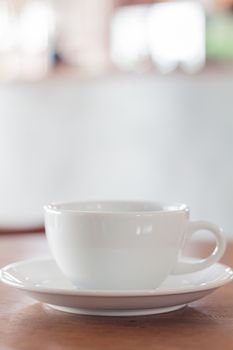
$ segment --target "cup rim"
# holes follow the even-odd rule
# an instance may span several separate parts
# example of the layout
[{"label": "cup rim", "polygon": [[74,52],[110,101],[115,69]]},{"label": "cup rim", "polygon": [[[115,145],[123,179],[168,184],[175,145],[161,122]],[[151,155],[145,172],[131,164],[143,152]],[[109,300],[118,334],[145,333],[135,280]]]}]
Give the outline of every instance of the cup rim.
[{"label": "cup rim", "polygon": [[[189,212],[189,208],[185,203],[174,202],[169,204],[161,201],[127,200],[88,200],[86,201],[72,201],[52,202],[44,205],[44,211],[46,212],[58,214],[87,214],[105,215],[109,214],[114,215],[120,214],[121,215],[159,215],[167,213],[172,213]],[[89,204],[96,205],[121,205],[146,205],[156,206],[161,208],[157,209],[125,210],[123,209],[107,209],[101,208],[97,209],[69,208],[76,205],[84,206]]]}]

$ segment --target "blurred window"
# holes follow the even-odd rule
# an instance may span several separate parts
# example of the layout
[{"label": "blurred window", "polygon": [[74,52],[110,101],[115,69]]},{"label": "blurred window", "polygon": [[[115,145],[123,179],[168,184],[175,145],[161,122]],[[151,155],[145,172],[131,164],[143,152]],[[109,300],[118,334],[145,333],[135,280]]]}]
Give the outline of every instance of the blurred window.
[{"label": "blurred window", "polygon": [[47,74],[49,69],[50,61],[51,38],[54,30],[54,14],[49,0],[34,0],[19,2],[8,0],[0,0],[0,79],[4,80],[8,80],[20,78],[40,78]]},{"label": "blurred window", "polygon": [[146,22],[148,11],[148,7],[143,5],[132,6],[126,6],[118,9],[114,15],[112,19],[111,32],[111,56],[114,63],[121,68],[126,68],[130,69],[136,67],[142,66],[146,64],[149,54],[148,40],[147,33]]},{"label": "blurred window", "polygon": [[32,54],[38,54],[47,50],[49,43],[49,36],[53,29],[53,14],[49,6],[45,3],[38,1],[31,1],[26,4],[23,8],[20,15],[19,22],[19,43],[23,51]]},{"label": "blurred window", "polygon": [[202,67],[205,61],[205,14],[201,5],[195,2],[173,2],[155,5],[151,7],[147,21],[148,33],[148,39],[151,57],[155,65],[159,67],[162,70],[168,71],[175,68],[180,65],[184,69],[194,71]]},{"label": "blurred window", "polygon": [[132,68],[142,66],[149,66],[149,61],[151,62],[162,71],[169,71],[179,66],[190,71],[194,71],[202,67],[205,61],[205,13],[203,8],[199,3],[191,1],[180,1],[176,2],[162,3],[150,5],[143,5],[125,6],[117,9],[112,21],[111,38],[111,54],[114,63],[121,68]]}]

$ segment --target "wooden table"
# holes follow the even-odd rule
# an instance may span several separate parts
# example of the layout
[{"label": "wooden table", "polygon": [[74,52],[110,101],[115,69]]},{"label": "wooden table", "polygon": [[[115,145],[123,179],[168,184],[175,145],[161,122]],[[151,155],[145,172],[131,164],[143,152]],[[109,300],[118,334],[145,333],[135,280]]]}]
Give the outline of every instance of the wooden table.
[{"label": "wooden table", "polygon": [[[202,300],[193,303],[184,309],[175,312],[160,315],[141,317],[114,318],[104,317],[82,316],[63,313],[50,309],[31,299],[19,291],[1,284],[0,289],[0,350],[7,350],[17,349],[48,350],[77,349],[88,350],[143,349],[148,350],[153,349],[160,350],[171,349],[184,350],[200,349],[233,350],[233,284],[228,285]],[[48,254],[48,249],[45,238],[42,234],[6,235],[0,236],[0,263],[2,267],[11,262],[21,260],[26,258],[43,256]],[[233,267],[233,245],[229,245],[223,261]],[[195,246],[201,253],[206,253],[210,249],[209,244],[202,243],[202,248]]]}]

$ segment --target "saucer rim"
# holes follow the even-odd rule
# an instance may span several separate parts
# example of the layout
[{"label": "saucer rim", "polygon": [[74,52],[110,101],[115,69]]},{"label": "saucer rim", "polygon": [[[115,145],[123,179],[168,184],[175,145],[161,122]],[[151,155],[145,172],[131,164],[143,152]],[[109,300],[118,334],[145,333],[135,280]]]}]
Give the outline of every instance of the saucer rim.
[{"label": "saucer rim", "polygon": [[[7,265],[0,269],[0,281],[7,285],[24,291],[50,294],[73,296],[88,297],[134,297],[165,296],[181,294],[186,294],[217,289],[233,281],[233,269],[229,266],[225,264],[218,262],[213,265],[219,265],[223,269],[226,276],[218,281],[211,281],[207,284],[196,286],[188,286],[178,289],[160,290],[156,289],[126,290],[100,290],[96,289],[91,290],[83,289],[72,290],[60,288],[54,288],[38,287],[28,286],[19,282],[15,282],[11,280],[6,276],[10,274],[9,271],[11,269],[17,267],[21,265],[26,265],[32,263],[40,263],[48,261],[52,261],[56,264],[52,257],[44,257],[40,258],[27,259],[16,262],[11,263]],[[191,274],[198,274],[198,272],[195,272]]]}]

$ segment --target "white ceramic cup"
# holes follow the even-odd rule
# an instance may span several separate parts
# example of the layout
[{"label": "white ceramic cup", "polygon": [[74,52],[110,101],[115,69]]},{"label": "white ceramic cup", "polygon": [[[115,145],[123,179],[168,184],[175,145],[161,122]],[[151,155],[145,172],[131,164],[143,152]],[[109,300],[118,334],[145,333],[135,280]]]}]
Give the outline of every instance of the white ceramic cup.
[{"label": "white ceramic cup", "polygon": [[[131,289],[153,289],[159,286],[164,279],[170,274],[181,274],[194,272],[204,269],[218,261],[224,253],[226,242],[222,230],[217,226],[211,223],[203,221],[189,221],[189,208],[183,204],[167,205],[151,202],[107,201],[99,202],[84,202],[51,204],[44,206],[46,234],[51,251],[56,262],[65,275],[74,283],[88,289],[120,289],[124,290]],[[185,261],[181,257],[181,252],[184,245],[191,237],[194,232],[202,229],[211,231],[216,238],[216,247],[210,256],[197,262]]]}]

